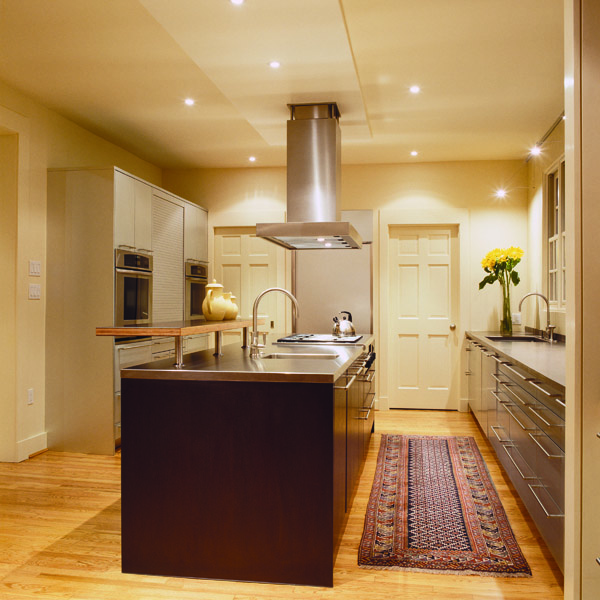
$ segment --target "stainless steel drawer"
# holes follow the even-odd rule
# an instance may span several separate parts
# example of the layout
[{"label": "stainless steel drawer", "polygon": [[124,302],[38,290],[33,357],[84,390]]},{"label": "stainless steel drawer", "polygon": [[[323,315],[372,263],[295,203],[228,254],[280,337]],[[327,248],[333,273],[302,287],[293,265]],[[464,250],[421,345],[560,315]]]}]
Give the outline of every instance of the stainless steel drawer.
[{"label": "stainless steel drawer", "polygon": [[560,509],[559,513],[563,513],[565,505],[564,500],[564,476],[565,456],[563,451],[547,436],[543,432],[539,431],[529,433],[530,438],[535,445],[535,469],[539,484],[545,488],[545,492],[549,495],[552,501],[548,503],[548,510],[556,512],[556,508],[551,504],[555,504]]}]

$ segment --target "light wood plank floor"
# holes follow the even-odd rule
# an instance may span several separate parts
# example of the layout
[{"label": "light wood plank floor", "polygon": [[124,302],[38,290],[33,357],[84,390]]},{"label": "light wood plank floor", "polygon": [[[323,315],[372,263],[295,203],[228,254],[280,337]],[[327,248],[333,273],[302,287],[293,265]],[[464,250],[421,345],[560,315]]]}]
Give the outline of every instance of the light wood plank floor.
[{"label": "light wood plank floor", "polygon": [[[120,458],[48,452],[18,464],[0,463],[0,598],[4,600],[161,600],[242,600],[265,599],[311,600],[335,598],[351,600],[418,599],[458,600],[489,599],[549,600],[563,598],[562,576],[498,464],[491,449],[470,414],[438,411],[383,411],[376,414],[377,433],[374,437],[335,567],[334,589],[128,575],[120,573]],[[364,514],[372,482],[381,433],[441,435],[473,435],[478,442],[518,540],[533,572],[533,578],[507,578],[411,573],[358,569],[357,551],[362,531]]]}]

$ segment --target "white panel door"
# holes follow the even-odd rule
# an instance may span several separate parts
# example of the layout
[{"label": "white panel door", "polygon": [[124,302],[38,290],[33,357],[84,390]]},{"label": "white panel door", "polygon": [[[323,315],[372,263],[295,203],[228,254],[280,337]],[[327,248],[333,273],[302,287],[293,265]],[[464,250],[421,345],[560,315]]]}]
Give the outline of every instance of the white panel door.
[{"label": "white panel door", "polygon": [[457,377],[459,352],[455,325],[458,312],[458,237],[456,227],[392,227],[390,231],[390,322],[392,329],[390,337],[390,395],[389,404],[391,408],[457,409],[458,405]]},{"label": "white panel door", "polygon": [[[218,282],[223,284],[225,292],[231,291],[236,298],[236,303],[239,308],[239,316],[246,318],[251,317],[254,300],[259,293],[270,287],[283,287],[282,273],[284,275],[285,250],[272,243],[256,237],[254,227],[237,227],[233,228],[215,228],[214,276]],[[262,298],[259,308],[259,314],[265,316],[268,321],[259,329],[263,331],[285,332],[285,303],[290,301],[279,293],[272,293]],[[223,332],[223,344],[241,341],[241,331]]]}]

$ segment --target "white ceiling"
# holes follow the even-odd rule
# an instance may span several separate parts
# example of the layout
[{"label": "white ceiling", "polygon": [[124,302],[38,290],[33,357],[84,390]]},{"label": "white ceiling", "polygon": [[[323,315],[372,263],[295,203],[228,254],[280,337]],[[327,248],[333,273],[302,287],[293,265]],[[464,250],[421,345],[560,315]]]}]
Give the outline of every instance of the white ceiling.
[{"label": "white ceiling", "polygon": [[[256,156],[255,166],[285,165],[285,137],[288,103],[336,101],[341,111],[342,161],[347,164],[522,158],[563,111],[563,0],[247,0],[239,7],[226,0],[3,0],[0,4],[0,79],[95,133],[164,168],[249,167],[248,156]],[[414,83],[423,89],[417,96],[408,91]],[[197,101],[191,108],[182,103],[189,96]],[[281,61],[280,69],[270,69],[269,61]]]}]

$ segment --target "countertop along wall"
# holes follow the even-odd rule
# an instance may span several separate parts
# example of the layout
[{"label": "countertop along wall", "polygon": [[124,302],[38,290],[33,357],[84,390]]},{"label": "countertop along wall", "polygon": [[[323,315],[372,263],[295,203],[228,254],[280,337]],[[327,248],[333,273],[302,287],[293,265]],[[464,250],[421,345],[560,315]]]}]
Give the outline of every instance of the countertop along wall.
[{"label": "countertop along wall", "polygon": [[[0,271],[3,281],[14,282],[0,288],[0,307],[7,307],[11,325],[7,337],[0,346],[0,379],[8,384],[0,386],[0,461],[19,461],[46,447],[45,420],[45,360],[46,344],[53,344],[45,335],[46,261],[46,177],[48,168],[92,167],[117,165],[157,185],[162,185],[162,174],[160,169],[73,123],[12,88],[0,82],[0,135],[19,138],[12,148],[7,139],[3,139],[3,151],[13,163],[12,174],[3,167],[0,182],[16,180],[16,190],[2,202],[3,215],[10,215],[11,231],[14,235],[8,252],[0,254]],[[29,277],[28,260],[40,260],[42,277]],[[29,283],[40,283],[42,300],[28,300]],[[27,389],[34,389],[34,404],[27,404]]]}]

